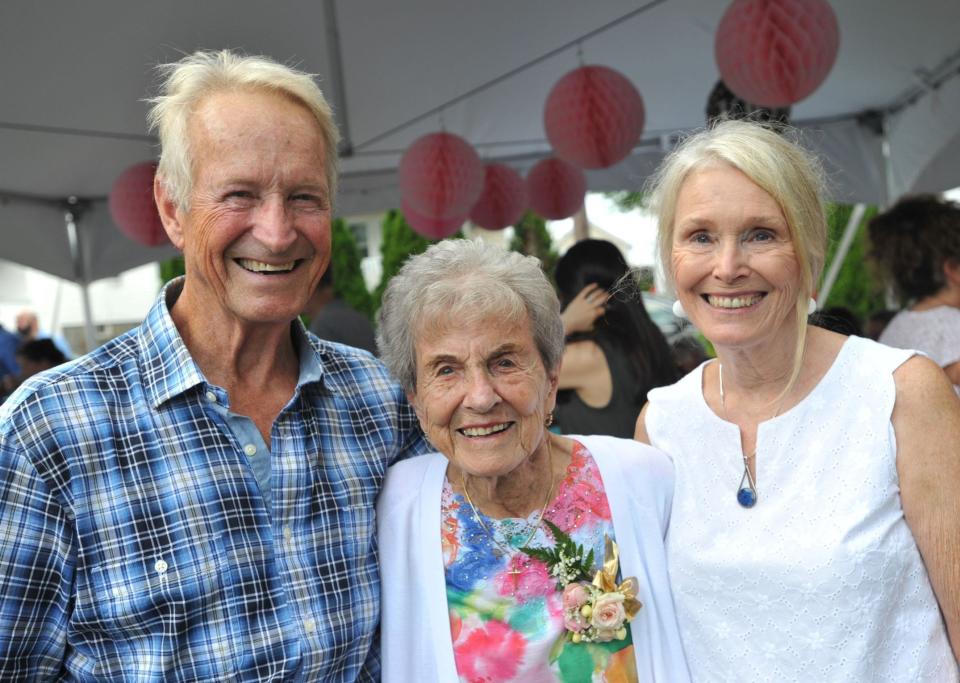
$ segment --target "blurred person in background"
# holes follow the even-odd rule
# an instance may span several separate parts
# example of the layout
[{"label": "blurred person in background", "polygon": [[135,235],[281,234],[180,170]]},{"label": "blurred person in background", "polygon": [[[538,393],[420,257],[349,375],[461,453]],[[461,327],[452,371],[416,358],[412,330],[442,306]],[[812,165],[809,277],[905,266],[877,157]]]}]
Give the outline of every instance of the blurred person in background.
[{"label": "blurred person in background", "polygon": [[817,310],[810,316],[809,323],[813,325],[845,335],[862,336],[861,324],[857,315],[847,307],[839,306],[835,306]]},{"label": "blurred person in background", "polygon": [[595,433],[623,437],[632,436],[636,419],[650,389],[672,383],[679,377],[670,348],[662,333],[646,312],[640,291],[630,276],[631,270],[615,245],[605,240],[587,239],[575,243],[557,262],[555,278],[563,310],[562,317],[567,338],[560,375],[556,414],[557,423],[562,433],[575,434]]},{"label": "blurred person in background", "polygon": [[20,369],[20,382],[40,372],[57,366],[67,361],[66,357],[50,338],[43,338],[23,342],[17,349],[16,356]]},{"label": "blurred person in background", "polygon": [[21,341],[24,342],[40,339],[51,339],[56,346],[67,360],[73,358],[73,354],[72,349],[67,341],[63,336],[51,334],[45,331],[41,328],[37,314],[31,310],[26,309],[19,312],[16,317],[16,323],[17,331]]},{"label": "blurred person in background", "polygon": [[668,561],[684,646],[694,680],[858,683],[881,680],[957,682],[960,647],[960,477],[960,402],[937,364],[913,351],[896,349],[856,336],[845,336],[807,324],[828,244],[820,163],[785,134],[746,121],[725,121],[685,139],[665,160],[652,181],[651,201],[658,215],[660,260],[683,309],[718,355],[673,385],[653,390],[637,424],[637,438],[671,455],[676,469],[674,503],[667,540]]},{"label": "blurred person in background", "polygon": [[710,357],[698,339],[693,336],[678,336],[670,345],[674,360],[680,375],[684,375],[692,371],[705,361]]},{"label": "blurred person in background", "polygon": [[20,369],[16,359],[16,351],[20,343],[18,336],[0,325],[0,403],[4,398],[17,385]]},{"label": "blurred person in background", "polygon": [[879,337],[879,341],[894,347],[914,349],[925,353],[941,366],[960,392],[960,204],[932,195],[917,195],[902,198],[888,210],[874,217],[868,225],[871,255],[899,296],[909,306],[891,319]]},{"label": "blurred person in background", "polygon": [[309,331],[322,339],[362,349],[376,355],[376,343],[374,329],[369,319],[337,295],[334,290],[332,264],[325,272],[314,294],[303,312],[310,317]]},{"label": "blurred person in background", "polygon": [[873,313],[869,315],[864,324],[864,336],[874,341],[878,341],[881,335],[889,323],[896,315],[898,311],[885,309]]}]

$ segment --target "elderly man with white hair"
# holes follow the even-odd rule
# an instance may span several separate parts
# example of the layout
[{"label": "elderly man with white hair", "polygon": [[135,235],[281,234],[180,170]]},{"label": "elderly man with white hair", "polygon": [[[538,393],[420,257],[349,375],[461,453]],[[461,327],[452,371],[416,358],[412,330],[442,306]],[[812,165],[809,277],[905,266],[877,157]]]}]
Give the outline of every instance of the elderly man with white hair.
[{"label": "elderly man with white hair", "polygon": [[31,378],[0,408],[0,680],[379,681],[379,585],[373,505],[388,465],[400,456],[425,450],[422,434],[400,388],[371,354],[320,340],[307,332],[297,318],[330,262],[337,134],[329,108],[311,77],[266,59],[220,52],[194,54],[163,68],[166,79],[149,115],[163,148],[154,192],[170,241],[184,253],[186,276],[167,285],[141,326],[74,362]]}]

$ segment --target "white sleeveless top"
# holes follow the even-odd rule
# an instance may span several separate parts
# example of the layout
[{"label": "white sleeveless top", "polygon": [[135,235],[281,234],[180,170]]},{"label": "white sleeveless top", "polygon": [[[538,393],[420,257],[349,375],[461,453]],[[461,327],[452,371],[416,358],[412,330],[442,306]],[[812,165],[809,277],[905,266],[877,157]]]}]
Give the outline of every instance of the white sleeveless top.
[{"label": "white sleeveless top", "polygon": [[756,462],[759,500],[753,509],[742,508],[735,499],[743,469],[738,426],[720,419],[705,403],[701,389],[704,364],[673,385],[651,391],[645,425],[652,444],[674,457],[677,480],[668,541],[668,560],[683,643],[694,681],[957,682],[960,678],[939,609],[917,547],[903,516],[895,464],[896,443],[890,419],[896,395],[892,372],[914,354],[857,337],[849,337],[825,377],[799,405],[759,426]]}]

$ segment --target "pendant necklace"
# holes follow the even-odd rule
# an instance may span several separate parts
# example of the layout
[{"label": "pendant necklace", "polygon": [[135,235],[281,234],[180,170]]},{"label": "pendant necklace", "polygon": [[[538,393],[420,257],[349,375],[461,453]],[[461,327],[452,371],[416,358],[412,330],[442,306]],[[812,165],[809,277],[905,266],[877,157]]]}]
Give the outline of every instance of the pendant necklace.
[{"label": "pendant necklace", "polygon": [[[744,508],[752,508],[757,504],[759,495],[755,479],[749,468],[749,461],[755,458],[757,450],[756,444],[754,450],[749,456],[741,450],[744,466],[744,472],[739,484],[736,496],[737,502]],[[727,418],[722,373],[722,364],[718,364],[718,380],[721,405],[725,420]],[[780,411],[784,399],[782,398],[770,420],[776,418]],[[759,438],[759,424],[757,436]]]},{"label": "pendant necklace", "polygon": [[[494,554],[500,557],[516,554],[517,548],[510,546],[504,546],[498,539],[494,531],[486,525],[478,508],[473,502],[470,496],[464,472],[461,468],[461,486],[474,518],[479,524],[488,538],[496,547]],[[545,512],[551,501],[555,483],[552,467],[552,450],[549,438],[547,436],[548,464],[551,481],[545,500],[526,538],[519,548],[527,547],[541,525]],[[521,573],[521,569],[515,569],[510,572],[514,577],[515,583],[517,579],[517,574]]]}]

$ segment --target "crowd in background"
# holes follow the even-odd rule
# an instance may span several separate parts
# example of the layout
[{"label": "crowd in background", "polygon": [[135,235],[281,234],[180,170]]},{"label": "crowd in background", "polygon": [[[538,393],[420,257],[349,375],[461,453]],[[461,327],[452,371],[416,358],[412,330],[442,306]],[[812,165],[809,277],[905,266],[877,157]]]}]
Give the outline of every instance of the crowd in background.
[{"label": "crowd in background", "polygon": [[0,324],[0,402],[27,378],[42,371],[59,365],[72,357],[72,352],[65,339],[59,336],[53,336],[41,330],[37,316],[33,311],[23,310],[16,317],[16,332],[8,331]]}]

